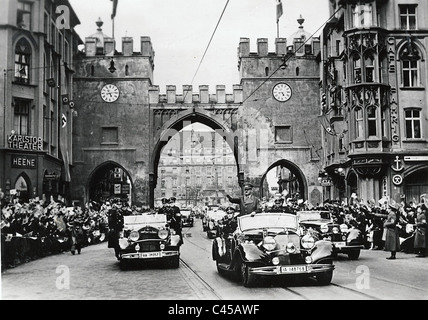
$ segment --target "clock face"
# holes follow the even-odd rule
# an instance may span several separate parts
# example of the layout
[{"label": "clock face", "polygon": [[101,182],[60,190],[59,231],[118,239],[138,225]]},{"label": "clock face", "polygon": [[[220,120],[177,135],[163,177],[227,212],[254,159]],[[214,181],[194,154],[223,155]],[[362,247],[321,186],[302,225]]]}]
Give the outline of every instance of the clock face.
[{"label": "clock face", "polygon": [[287,101],[291,98],[292,92],[291,88],[288,84],[284,83],[279,83],[274,86],[272,93],[275,99],[281,102],[283,102]]},{"label": "clock face", "polygon": [[101,91],[101,96],[103,100],[110,103],[116,101],[119,97],[119,90],[115,85],[111,84],[108,84],[104,86]]}]

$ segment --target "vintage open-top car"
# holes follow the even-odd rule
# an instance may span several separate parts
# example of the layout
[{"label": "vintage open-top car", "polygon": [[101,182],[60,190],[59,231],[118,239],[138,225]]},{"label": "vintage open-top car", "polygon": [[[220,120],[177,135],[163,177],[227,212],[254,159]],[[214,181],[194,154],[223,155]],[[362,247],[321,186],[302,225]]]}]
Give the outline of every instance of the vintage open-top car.
[{"label": "vintage open-top car", "polygon": [[332,242],[321,240],[317,241],[308,233],[301,235],[296,215],[285,213],[260,213],[253,215],[246,215],[237,218],[237,229],[228,237],[218,237],[213,241],[212,250],[212,257],[216,264],[219,274],[233,273],[247,287],[253,286],[261,276],[298,277],[314,277],[322,286],[331,283],[334,267],[332,260]]},{"label": "vintage open-top car", "polygon": [[173,268],[179,267],[179,262],[180,236],[176,234],[174,230],[170,229],[166,220],[166,215],[160,214],[145,214],[139,215],[124,216],[124,228],[120,235],[119,242],[120,251],[119,256],[120,265],[121,269],[126,269],[131,262],[140,261],[146,262],[151,261],[165,261],[167,265]]},{"label": "vintage open-top car", "polygon": [[183,209],[179,212],[181,213],[181,218],[182,226],[184,226],[193,227],[194,223],[194,213],[189,209]]},{"label": "vintage open-top car", "polygon": [[364,247],[364,242],[362,233],[358,228],[351,227],[346,224],[339,224],[334,222],[330,211],[318,211],[314,210],[312,211],[299,211],[298,214],[299,223],[303,230],[309,230],[316,239],[329,241],[333,244],[334,254],[340,253],[344,253],[348,255],[349,259],[354,260],[358,259],[361,251]]}]

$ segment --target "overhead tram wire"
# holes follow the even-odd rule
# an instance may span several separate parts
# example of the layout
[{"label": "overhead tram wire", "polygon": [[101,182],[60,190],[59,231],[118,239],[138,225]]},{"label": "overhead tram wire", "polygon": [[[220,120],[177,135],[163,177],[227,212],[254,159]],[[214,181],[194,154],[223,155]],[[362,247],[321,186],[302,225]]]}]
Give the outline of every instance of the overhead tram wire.
[{"label": "overhead tram wire", "polygon": [[[252,96],[270,79],[277,73],[279,69],[281,69],[283,65],[286,65],[286,63],[291,57],[291,55],[287,57],[284,57],[284,59],[280,66],[276,69],[256,88],[236,107],[238,108],[240,107]],[[314,35],[324,27],[326,23],[332,19],[342,8],[342,6],[339,6],[338,8],[326,21],[301,44],[298,48],[294,50],[293,54],[294,54],[300,50],[310,39],[314,37]],[[223,126],[229,121],[232,116],[232,112],[229,117],[223,122],[222,126]],[[262,107],[261,105],[257,110],[256,115],[257,115],[260,111]]]},{"label": "overhead tram wire", "polygon": [[[218,20],[215,28],[213,32],[205,50],[193,77],[191,83],[192,85],[199,70],[207,52],[213,39],[219,25],[221,21],[226,9],[228,5],[230,0],[227,0],[222,12]],[[183,101],[185,101],[185,99],[189,91],[190,90],[187,90],[184,96]]]}]

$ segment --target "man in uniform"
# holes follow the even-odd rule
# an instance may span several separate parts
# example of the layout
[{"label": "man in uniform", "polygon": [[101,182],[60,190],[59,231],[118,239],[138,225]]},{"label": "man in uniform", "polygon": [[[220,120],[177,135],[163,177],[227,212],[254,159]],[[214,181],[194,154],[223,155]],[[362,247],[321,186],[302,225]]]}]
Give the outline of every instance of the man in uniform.
[{"label": "man in uniform", "polygon": [[176,234],[180,236],[180,240],[179,245],[183,244],[182,229],[181,215],[180,208],[175,204],[176,202],[176,198],[172,196],[169,200],[169,207],[167,211],[167,220],[170,224],[171,228],[175,230]]},{"label": "man in uniform", "polygon": [[109,234],[108,241],[108,248],[114,248],[116,258],[119,259],[119,249],[120,251],[119,243],[119,239],[120,233],[124,226],[124,220],[121,209],[116,205],[114,204],[112,208],[109,210],[108,215]]},{"label": "man in uniform", "polygon": [[162,201],[162,206],[159,208],[158,213],[159,214],[165,214],[166,216],[168,209],[168,200],[166,198],[162,198],[161,203]]},{"label": "man in uniform", "polygon": [[226,195],[229,201],[240,205],[240,214],[237,216],[240,216],[248,214],[252,214],[261,212],[260,200],[252,194],[253,189],[253,185],[250,183],[245,183],[244,186],[244,195],[239,198],[233,198],[229,195]]}]

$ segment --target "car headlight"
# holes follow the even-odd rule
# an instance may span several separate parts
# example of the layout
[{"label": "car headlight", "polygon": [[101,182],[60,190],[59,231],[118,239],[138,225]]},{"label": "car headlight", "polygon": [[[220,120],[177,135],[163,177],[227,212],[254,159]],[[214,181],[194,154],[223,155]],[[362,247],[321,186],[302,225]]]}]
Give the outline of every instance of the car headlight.
[{"label": "car headlight", "polygon": [[262,246],[267,250],[270,251],[274,250],[276,246],[276,242],[274,238],[269,236],[268,236],[264,238]]},{"label": "car headlight", "polygon": [[348,226],[345,224],[341,224],[340,226],[340,230],[342,233],[347,232],[348,232]]},{"label": "car headlight", "polygon": [[294,244],[294,243],[291,242],[287,244],[286,247],[286,251],[289,253],[294,253],[296,252],[296,248]]},{"label": "car headlight", "polygon": [[139,239],[139,232],[137,231],[132,231],[129,236],[129,239],[132,241],[138,241]]},{"label": "car headlight", "polygon": [[301,241],[303,248],[308,249],[309,249],[313,248],[315,244],[315,240],[314,239],[310,234],[306,234],[306,235],[302,237]]},{"label": "car headlight", "polygon": [[163,229],[161,230],[159,230],[158,233],[158,237],[163,240],[167,238],[169,234],[169,232],[167,230]]},{"label": "car headlight", "polygon": [[327,233],[329,230],[329,228],[327,224],[322,224],[324,225],[321,225],[320,229],[322,233]]},{"label": "car headlight", "polygon": [[333,227],[332,233],[333,232],[334,234],[338,234],[339,232],[339,228],[337,227]]}]

